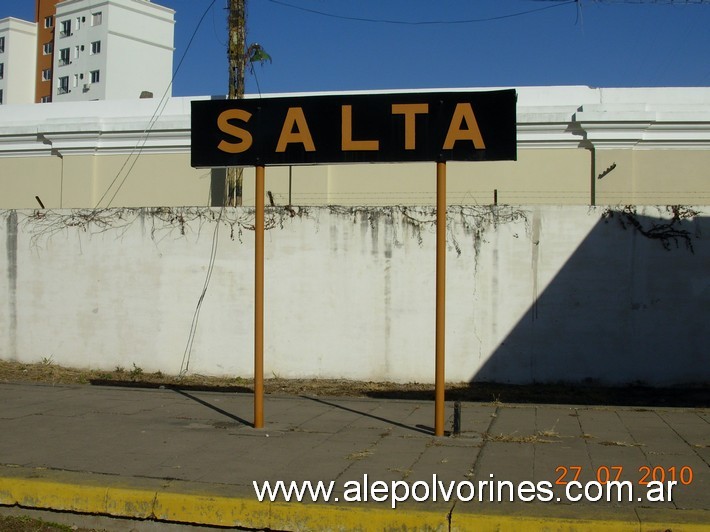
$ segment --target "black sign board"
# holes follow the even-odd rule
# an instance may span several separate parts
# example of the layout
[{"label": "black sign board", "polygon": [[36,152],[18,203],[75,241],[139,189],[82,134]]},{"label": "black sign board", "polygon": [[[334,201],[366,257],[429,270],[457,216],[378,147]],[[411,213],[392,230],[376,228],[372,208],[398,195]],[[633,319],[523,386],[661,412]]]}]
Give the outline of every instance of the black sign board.
[{"label": "black sign board", "polygon": [[482,92],[436,92],[315,96],[229,100],[192,101],[192,154],[191,163],[193,167],[211,167],[333,163],[433,161],[461,160],[466,161],[516,160],[516,94],[514,89]]}]

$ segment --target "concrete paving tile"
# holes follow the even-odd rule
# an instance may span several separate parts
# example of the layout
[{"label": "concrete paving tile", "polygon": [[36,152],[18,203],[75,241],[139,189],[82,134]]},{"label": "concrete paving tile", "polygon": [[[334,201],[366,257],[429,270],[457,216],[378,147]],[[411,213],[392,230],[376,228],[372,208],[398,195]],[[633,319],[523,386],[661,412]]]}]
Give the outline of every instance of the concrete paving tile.
[{"label": "concrete paving tile", "polygon": [[67,393],[70,395],[75,392],[75,388],[63,386],[59,386],[32,384],[7,384],[3,383],[0,392],[0,400],[2,400],[2,405],[40,405],[44,408],[53,401]]},{"label": "concrete paving tile", "polygon": [[[435,412],[434,402],[409,402],[410,406],[409,411],[406,417],[402,419],[402,422],[411,425],[433,425]],[[453,407],[447,403],[445,409],[445,413],[453,412]]]},{"label": "concrete paving tile", "polygon": [[710,444],[706,446],[701,446],[693,445],[693,448],[697,454],[706,464],[710,465]]},{"label": "concrete paving tile", "polygon": [[382,464],[388,469],[405,474],[411,473],[412,467],[426,450],[426,441],[418,438],[404,438],[394,435],[382,438],[372,449],[372,454],[365,459],[372,462],[376,461]]},{"label": "concrete paving tile", "polygon": [[580,425],[583,434],[593,437],[597,441],[631,441],[628,431],[615,410],[611,409],[606,410],[596,409],[579,409],[577,412]]},{"label": "concrete paving tile", "polygon": [[215,442],[192,449],[186,448],[178,452],[171,448],[168,452],[163,454],[162,460],[156,467],[146,468],[145,476],[157,478],[174,478],[192,480],[202,480],[221,484],[240,483],[245,483],[251,480],[246,473],[251,470],[252,454],[260,451],[238,438],[229,438],[233,445],[224,440]]},{"label": "concrete paving tile", "polygon": [[491,435],[501,436],[509,436],[522,437],[536,434],[537,430],[536,423],[536,413],[534,407],[499,407],[496,412],[496,416],[488,429]]},{"label": "concrete paving tile", "polygon": [[656,413],[682,438],[690,445],[706,445],[710,446],[710,417],[706,419],[699,413],[694,412],[672,411],[661,410]]},{"label": "concrete paving tile", "polygon": [[532,444],[499,442],[486,442],[479,454],[473,470],[474,478],[478,480],[488,480],[492,474],[495,479],[518,482],[532,479],[534,474],[534,456],[535,448]]},{"label": "concrete paving tile", "polygon": [[346,460],[352,462],[353,466],[347,469],[361,470],[365,472],[370,471],[377,474],[392,473],[388,478],[401,478],[410,472],[412,464],[416,461],[423,451],[423,446],[420,441],[409,440],[390,436],[381,438],[376,444],[364,449],[358,450],[347,456]]},{"label": "concrete paving tile", "polygon": [[31,403],[20,400],[7,400],[4,398],[0,397],[0,421],[5,420],[19,419],[19,418],[44,414],[46,409],[44,402]]},{"label": "concrete paving tile", "polygon": [[560,439],[553,443],[534,443],[534,476],[529,480],[547,480],[553,483],[559,479],[566,481],[576,478],[581,482],[588,480],[594,480],[594,475],[592,471],[592,462],[585,442],[578,439]]},{"label": "concrete paving tile", "polygon": [[257,478],[270,478],[274,473],[289,467],[289,464],[297,463],[305,456],[311,455],[322,441],[323,435],[297,432],[283,434],[277,437],[264,437],[252,440],[253,450],[244,458],[245,465],[253,474]]},{"label": "concrete paving tile", "polygon": [[[67,430],[66,423],[57,423],[44,416],[31,416],[13,420],[3,420],[0,424],[0,432],[2,436],[0,440],[0,461],[7,463],[24,463],[28,460],[38,460],[43,457],[48,461],[66,446],[68,442],[73,442],[77,436],[75,432]],[[84,434],[80,434],[81,439],[84,440]]]},{"label": "concrete paving tile", "polygon": [[304,422],[297,425],[299,429],[304,431],[335,432],[345,426],[352,424],[360,418],[362,414],[344,407],[340,407],[329,404],[320,404],[317,410],[314,409],[314,415]]},{"label": "concrete paving tile", "polygon": [[345,470],[339,478],[340,483],[344,483],[350,481],[355,481],[362,482],[366,475],[370,481],[380,481],[390,483],[397,481],[406,480],[406,470],[392,467],[386,468],[381,468],[373,467],[372,463],[365,461],[358,461],[353,463],[350,467]]},{"label": "concrete paving tile", "polygon": [[[305,397],[292,398],[276,397],[267,397],[265,399],[265,420],[267,427],[279,426],[294,427],[298,427],[322,415],[328,411],[327,405],[315,402]],[[327,431],[323,428],[319,430]]]},{"label": "concrete paving tile", "polygon": [[561,437],[577,437],[581,435],[581,429],[578,418],[577,408],[571,407],[558,407],[556,408],[547,407],[543,408],[535,408],[535,419],[537,434],[548,437],[553,437],[557,435]]},{"label": "concrete paving tile", "polygon": [[496,412],[497,408],[495,405],[483,405],[479,403],[462,403],[462,430],[484,431],[490,423],[493,414]]},{"label": "concrete paving tile", "polygon": [[353,430],[346,427],[338,432],[324,435],[322,439],[322,445],[332,446],[337,445],[353,446],[353,448],[360,449],[368,448],[374,446],[380,439],[386,435],[390,435],[391,431],[372,428],[368,429],[361,429]]},{"label": "concrete paving tile", "polygon": [[[410,418],[421,415],[421,421],[425,421],[433,422],[434,416],[434,403],[424,403],[412,401],[395,401],[379,402],[376,408],[370,411],[371,414],[378,415],[388,418],[401,423],[407,423]],[[445,414],[450,414],[453,406],[449,403],[445,403]]]},{"label": "concrete paving tile", "polygon": [[172,402],[166,405],[160,404],[154,406],[155,411],[152,415],[156,413],[174,419],[195,419],[215,421],[233,421],[247,425],[252,424],[253,408],[251,402],[232,394],[181,392],[171,392],[176,395],[172,398]]},{"label": "concrete paving tile", "polygon": [[417,405],[410,404],[402,402],[397,402],[393,405],[380,405],[376,408],[362,408],[366,405],[352,405],[350,406],[340,405],[338,409],[347,409],[345,411],[355,415],[350,426],[355,429],[362,428],[372,428],[381,429],[396,428],[418,432],[422,431],[408,420],[409,416],[416,410],[418,410]]},{"label": "concrete paving tile", "polygon": [[640,447],[629,447],[614,445],[602,445],[594,441],[588,441],[589,454],[591,459],[591,472],[594,480],[604,480],[606,476],[607,471],[617,477],[622,481],[630,481],[637,489],[642,475],[642,467],[649,465],[648,458]]},{"label": "concrete paving tile", "polygon": [[710,509],[710,467],[698,456],[659,455],[659,456],[648,457],[654,461],[638,473],[640,480],[667,482],[674,481],[679,483],[673,488],[673,501],[678,508],[691,508]]},{"label": "concrete paving tile", "polygon": [[475,446],[469,447],[428,445],[419,458],[411,467],[412,471],[407,480],[412,482],[417,481],[431,481],[435,473],[438,479],[445,482],[466,480],[468,473],[477,459],[480,448]]},{"label": "concrete paving tile", "polygon": [[284,480],[309,481],[313,482],[322,481],[329,481],[339,479],[350,466],[350,462],[341,453],[334,453],[330,454],[320,454],[317,456],[310,454],[301,456],[298,460],[291,462],[284,467],[280,469],[272,471],[269,477],[265,477],[264,480]]},{"label": "concrete paving tile", "polygon": [[620,410],[618,414],[635,443],[642,443],[647,454],[687,454],[692,452],[685,441],[654,411],[638,411]]}]

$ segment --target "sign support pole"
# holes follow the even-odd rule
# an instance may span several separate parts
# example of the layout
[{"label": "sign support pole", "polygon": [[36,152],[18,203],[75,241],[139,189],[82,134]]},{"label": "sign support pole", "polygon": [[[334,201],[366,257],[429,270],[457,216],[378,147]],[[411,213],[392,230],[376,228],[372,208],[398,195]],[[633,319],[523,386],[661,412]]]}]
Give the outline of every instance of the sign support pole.
[{"label": "sign support pole", "polygon": [[445,398],[445,303],[446,281],[446,209],[447,205],[446,198],[446,162],[437,162],[437,193],[436,226],[436,335],[435,343],[436,347],[435,378],[435,436],[444,436]]},{"label": "sign support pole", "polygon": [[255,263],[254,338],[254,429],[260,429],[264,427],[263,397],[264,397],[263,366],[263,329],[264,307],[264,192],[265,168],[262,164],[255,168],[256,179],[255,194]]}]

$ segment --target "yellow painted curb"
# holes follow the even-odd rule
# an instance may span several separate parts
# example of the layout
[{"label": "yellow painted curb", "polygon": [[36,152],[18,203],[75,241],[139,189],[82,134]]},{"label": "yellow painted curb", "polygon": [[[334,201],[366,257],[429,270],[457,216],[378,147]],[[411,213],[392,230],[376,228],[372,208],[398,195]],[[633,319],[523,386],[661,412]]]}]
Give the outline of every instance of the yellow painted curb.
[{"label": "yellow painted curb", "polygon": [[0,477],[0,504],[11,506],[19,505],[24,507],[116,516],[129,516],[142,519],[151,517],[155,495],[154,491],[136,489],[127,487],[110,487],[106,485],[78,484],[44,477],[41,473],[33,477],[24,478],[18,477]]},{"label": "yellow painted curb", "polygon": [[197,493],[167,492],[158,493],[153,511],[154,518],[159,520],[183,523],[189,523],[216,526],[225,526],[230,527],[237,526],[256,529],[269,528],[270,503],[236,497],[217,496]]},{"label": "yellow painted curb", "polygon": [[670,530],[674,532],[680,531],[687,532],[707,532],[710,528],[710,510],[678,510],[667,508],[641,508],[637,510],[641,523],[640,532],[654,532]]},{"label": "yellow painted curb", "polygon": [[335,530],[358,531],[406,530],[449,531],[448,514],[451,509],[443,506],[426,511],[418,511],[412,507],[392,509],[388,506],[381,506],[354,504],[348,505],[300,503],[273,502],[271,506],[270,528],[280,530]]},{"label": "yellow painted curb", "polygon": [[385,506],[362,504],[343,505],[322,503],[259,502],[255,499],[228,493],[234,488],[227,486],[213,487],[221,493],[204,493],[204,485],[182,482],[145,479],[135,480],[141,486],[131,486],[119,477],[45,470],[0,467],[0,505],[140,519],[219,526],[300,530],[459,530],[498,531],[523,529],[567,532],[606,531],[643,531],[666,530],[696,532],[709,529],[710,511],[692,511],[668,509],[629,509],[618,515],[599,515],[599,519],[590,518],[589,507],[579,509],[578,517],[555,515],[555,508],[517,508],[505,513],[468,513],[459,507],[449,514],[450,506],[442,504],[421,506],[406,503],[395,510]]}]

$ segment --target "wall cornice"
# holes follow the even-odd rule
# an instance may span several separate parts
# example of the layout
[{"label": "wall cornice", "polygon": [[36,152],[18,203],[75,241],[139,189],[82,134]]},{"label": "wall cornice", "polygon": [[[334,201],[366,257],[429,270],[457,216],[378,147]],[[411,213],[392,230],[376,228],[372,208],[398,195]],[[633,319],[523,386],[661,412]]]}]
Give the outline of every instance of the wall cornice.
[{"label": "wall cornice", "polygon": [[[573,149],[593,147],[597,149],[664,149],[699,150],[710,149],[710,88],[628,89],[593,89],[581,87],[518,88],[517,129],[519,149]],[[190,153],[190,103],[194,98],[169,98],[158,118],[150,123],[161,103],[156,100],[82,102],[0,106],[0,157],[21,157],[57,155],[112,155],[140,151],[144,153]]]}]

